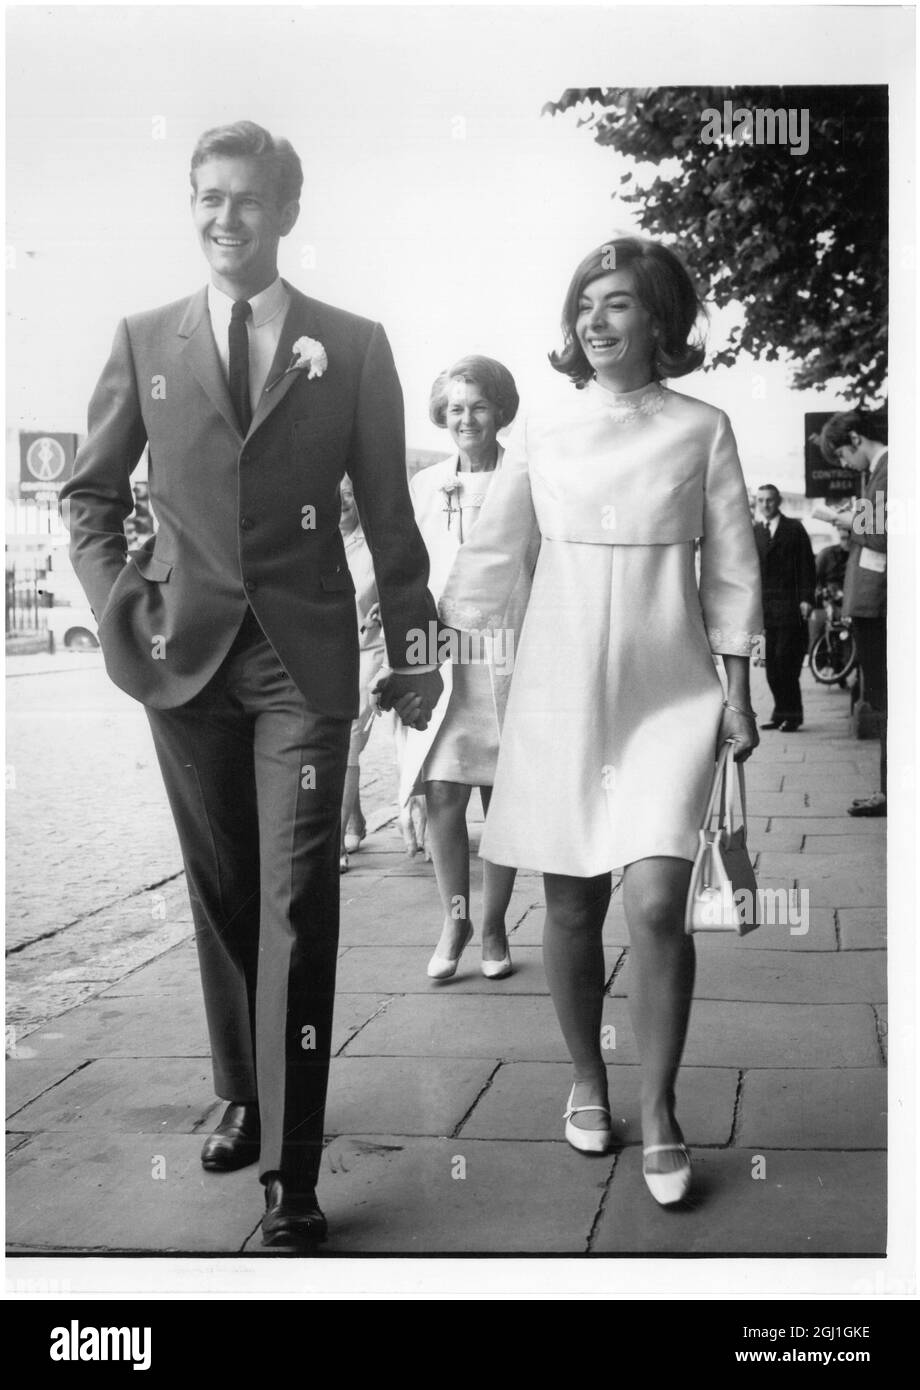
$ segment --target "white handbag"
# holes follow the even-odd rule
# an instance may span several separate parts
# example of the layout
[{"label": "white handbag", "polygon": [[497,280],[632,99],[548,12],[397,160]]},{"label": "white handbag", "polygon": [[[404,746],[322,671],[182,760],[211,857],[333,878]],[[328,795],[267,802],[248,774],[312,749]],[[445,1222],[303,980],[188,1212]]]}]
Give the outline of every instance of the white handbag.
[{"label": "white handbag", "polygon": [[686,904],[685,930],[687,934],[704,931],[731,931],[743,936],[757,926],[757,886],[747,846],[747,815],[743,765],[735,763],[733,740],[727,740],[719,751],[706,811],[699,835],[699,845],[693,865]]}]

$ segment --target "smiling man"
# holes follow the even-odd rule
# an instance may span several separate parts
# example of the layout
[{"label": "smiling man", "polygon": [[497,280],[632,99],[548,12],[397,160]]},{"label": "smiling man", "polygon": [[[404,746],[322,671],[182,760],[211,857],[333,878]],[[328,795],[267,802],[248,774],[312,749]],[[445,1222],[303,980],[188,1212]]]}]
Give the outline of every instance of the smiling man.
[{"label": "smiling man", "polygon": [[[96,615],[107,669],[114,682],[146,707],[183,854],[192,906],[218,1097],[229,1105],[201,1154],[205,1169],[224,1172],[259,1160],[265,1191],[263,1243],[310,1248],[327,1233],[316,1198],[331,1040],[339,907],[339,823],[351,721],[358,711],[358,639],[353,588],[339,527],[341,477],[348,472],[374,562],[390,666],[408,667],[408,634],[434,621],[426,553],[413,518],[406,477],[402,397],[389,345],[380,325],[305,297],[278,276],[277,248],[298,220],[301,164],[289,143],[246,121],[205,133],[191,156],[192,217],[211,272],[209,285],[185,300],[123,320],[89,408],[88,435],[63,496],[74,565]],[[133,504],[129,476],[148,447],[150,497],[159,530],[128,560],[124,524]],[[412,703],[412,720],[423,728],[442,687],[437,671],[390,676],[386,699]]]}]

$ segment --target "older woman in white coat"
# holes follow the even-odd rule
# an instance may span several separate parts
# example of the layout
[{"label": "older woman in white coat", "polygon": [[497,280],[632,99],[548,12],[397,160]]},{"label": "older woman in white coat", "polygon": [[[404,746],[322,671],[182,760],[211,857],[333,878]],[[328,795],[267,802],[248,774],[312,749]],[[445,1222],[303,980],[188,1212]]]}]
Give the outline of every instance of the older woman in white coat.
[{"label": "older woman in white coat", "polygon": [[[423,792],[426,797],[429,839],[443,910],[442,929],[427,971],[431,979],[444,980],[454,976],[461,955],[475,933],[469,908],[470,876],[466,813],[472,788],[479,786],[484,812],[488,812],[498,750],[500,721],[513,667],[515,637],[525,605],[534,554],[524,554],[505,599],[493,642],[469,642],[444,669],[445,692],[424,732],[402,727],[400,801]],[[456,449],[447,459],[417,473],[409,484],[417,522],[430,555],[430,590],[437,599],[458,553],[473,532],[504,455],[496,433],[515,418],[519,398],[512,375],[501,363],[484,356],[467,356],[436,377],[430,399],[430,418],[449,433]],[[517,871],[485,861],[483,870],[482,973],[488,978],[503,978],[512,968],[504,921]]]},{"label": "older woman in white coat", "polygon": [[[646,1185],[665,1207],[682,1202],[690,1187],[690,1158],[675,1112],[675,1084],[687,1030],[694,979],[693,941],[682,930],[691,868],[718,745],[732,738],[739,760],[759,742],[749,697],[749,655],[762,628],[759,570],[746,492],[731,426],[723,411],[661,385],[700,366],[704,350],[691,339],[701,306],[687,271],[668,248],[636,238],[618,238],[594,251],[577,267],[564,303],[562,351],[550,360],[577,388],[562,406],[540,408],[518,425],[476,533],[460,553],[440,601],[443,620],[457,627],[486,625],[501,607],[535,533],[541,545],[506,711],[492,804],[480,852],[498,864],[543,869],[546,900],[544,963],[554,1003],[575,1070],[565,1116],[567,1141],[583,1153],[603,1153],[613,1138],[601,1028],[605,976],[601,933],[611,894],[611,870],[623,868],[623,896],[631,943],[628,969],[630,1006],[640,1061],[640,1103]],[[713,661],[720,656],[727,684],[724,693]],[[700,573],[695,569],[694,548],[700,538]]]}]

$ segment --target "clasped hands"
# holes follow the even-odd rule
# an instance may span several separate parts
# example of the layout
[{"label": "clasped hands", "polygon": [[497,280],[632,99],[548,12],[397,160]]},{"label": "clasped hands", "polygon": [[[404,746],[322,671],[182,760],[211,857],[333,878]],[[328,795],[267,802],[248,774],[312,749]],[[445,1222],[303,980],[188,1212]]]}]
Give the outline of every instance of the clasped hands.
[{"label": "clasped hands", "polygon": [[404,674],[391,673],[376,683],[372,692],[376,696],[380,710],[394,709],[404,725],[420,730],[427,728],[433,710],[443,691],[443,681],[439,671],[435,669]]}]

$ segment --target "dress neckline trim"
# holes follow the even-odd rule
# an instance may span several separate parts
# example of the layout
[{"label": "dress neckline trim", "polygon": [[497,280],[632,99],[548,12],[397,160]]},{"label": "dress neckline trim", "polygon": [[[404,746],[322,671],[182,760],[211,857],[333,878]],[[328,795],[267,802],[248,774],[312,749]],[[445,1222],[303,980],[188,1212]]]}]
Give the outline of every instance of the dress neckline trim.
[{"label": "dress neckline trim", "polygon": [[659,381],[654,381],[632,391],[621,393],[613,392],[594,379],[588,383],[587,389],[593,402],[615,423],[628,423],[640,417],[654,415],[662,410],[665,403],[666,389]]}]

